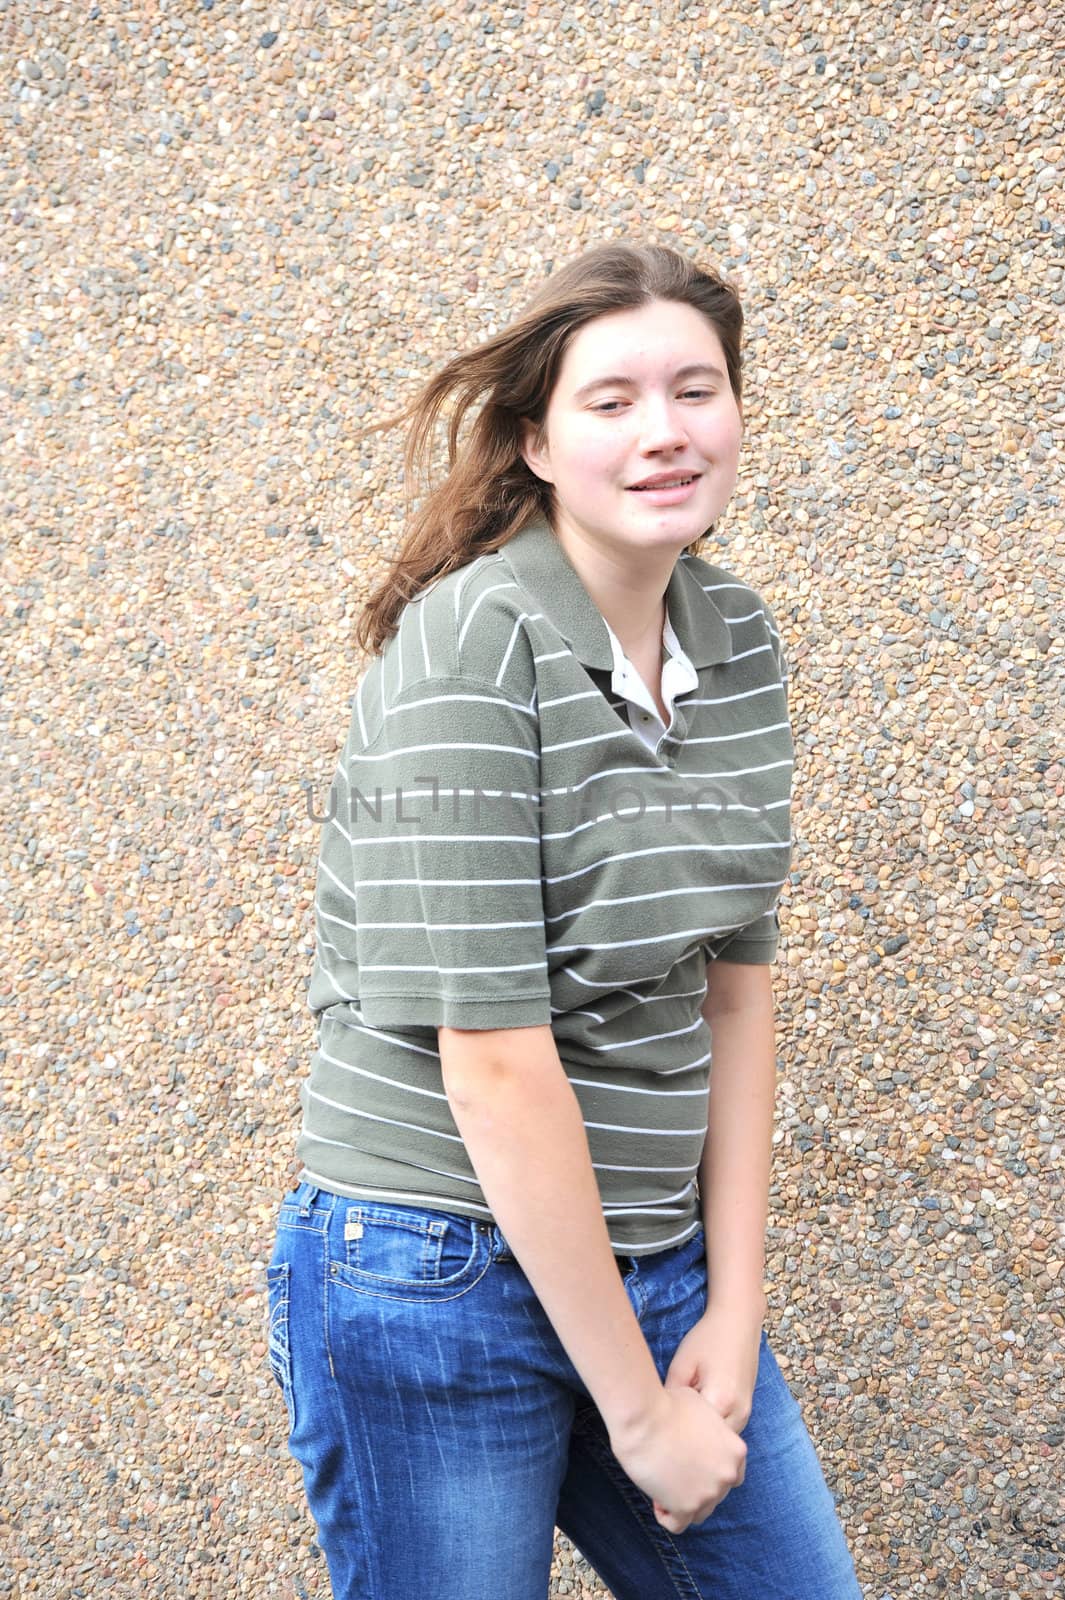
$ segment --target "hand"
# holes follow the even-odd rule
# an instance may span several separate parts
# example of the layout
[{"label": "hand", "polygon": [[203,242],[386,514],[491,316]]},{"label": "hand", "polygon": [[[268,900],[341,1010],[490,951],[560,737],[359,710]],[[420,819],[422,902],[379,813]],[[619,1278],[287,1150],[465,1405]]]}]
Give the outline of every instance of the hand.
[{"label": "hand", "polygon": [[762,1323],[761,1307],[748,1312],[711,1301],[705,1313],[682,1340],[675,1353],[665,1379],[665,1388],[690,1387],[696,1389],[737,1433],[741,1433],[749,1419],[758,1370]]},{"label": "hand", "polygon": [[611,1448],[629,1478],[653,1500],[656,1519],[668,1532],[681,1533],[691,1524],[704,1521],[732,1487],[743,1482],[747,1449],[745,1443],[693,1389],[681,1386],[661,1390],[654,1408],[621,1438],[611,1434]]},{"label": "hand", "polygon": [[[666,1390],[694,1389],[706,1400],[738,1436],[749,1419],[758,1368],[762,1321],[761,1314],[745,1316],[731,1308],[711,1303],[703,1317],[692,1328],[677,1348],[665,1380]],[[682,1531],[687,1524],[680,1522],[655,1498],[653,1505],[656,1521],[671,1531]]]}]

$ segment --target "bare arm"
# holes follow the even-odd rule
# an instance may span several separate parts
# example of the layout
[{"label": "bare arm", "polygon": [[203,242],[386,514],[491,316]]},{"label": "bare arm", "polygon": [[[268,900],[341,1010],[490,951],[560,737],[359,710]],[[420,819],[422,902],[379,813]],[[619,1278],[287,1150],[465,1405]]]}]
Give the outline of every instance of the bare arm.
[{"label": "bare arm", "polygon": [[653,1411],[664,1391],[614,1260],[579,1105],[562,1067],[550,1025],[536,1027],[487,1031],[438,1029],[444,1084],[449,1103],[490,1209],[612,1434],[625,1435]]},{"label": "bare arm", "polygon": [[710,1305],[728,1306],[733,1313],[763,1320],[767,1304],[763,1287],[776,1069],[775,1032],[771,966],[728,962],[711,962],[703,1013],[712,1031],[712,1054],[708,1130],[699,1177],[707,1252]]}]

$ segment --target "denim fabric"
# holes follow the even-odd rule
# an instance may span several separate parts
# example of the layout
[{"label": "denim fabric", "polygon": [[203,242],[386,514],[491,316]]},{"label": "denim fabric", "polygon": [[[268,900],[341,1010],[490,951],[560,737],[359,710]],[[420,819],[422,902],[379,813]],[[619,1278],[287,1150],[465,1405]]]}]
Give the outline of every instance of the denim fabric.
[{"label": "denim fabric", "polygon": [[[650,1501],[627,1477],[612,1454],[601,1417],[497,1226],[456,1214],[347,1199],[303,1183],[283,1198],[268,1276],[269,1367],[285,1398],[289,1449],[300,1465],[336,1600],[547,1600],[555,1525],[570,1538],[621,1600],[862,1600],[833,1499],[800,1412],[763,1333],[752,1412],[743,1436],[748,1448],[745,1477],[702,1523],[674,1536],[656,1523]],[[702,1230],[687,1243],[656,1254],[617,1258],[633,1306],[663,1379],[678,1343],[706,1308],[706,1259]]]}]

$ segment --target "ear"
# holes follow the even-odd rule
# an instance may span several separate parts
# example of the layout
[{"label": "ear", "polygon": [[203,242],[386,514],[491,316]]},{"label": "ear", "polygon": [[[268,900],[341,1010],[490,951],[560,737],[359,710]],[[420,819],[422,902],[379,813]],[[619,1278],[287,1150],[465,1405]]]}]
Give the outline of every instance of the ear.
[{"label": "ear", "polygon": [[526,418],[520,418],[521,440],[520,450],[525,463],[536,476],[547,483],[553,483],[549,463],[549,454],[537,424]]}]

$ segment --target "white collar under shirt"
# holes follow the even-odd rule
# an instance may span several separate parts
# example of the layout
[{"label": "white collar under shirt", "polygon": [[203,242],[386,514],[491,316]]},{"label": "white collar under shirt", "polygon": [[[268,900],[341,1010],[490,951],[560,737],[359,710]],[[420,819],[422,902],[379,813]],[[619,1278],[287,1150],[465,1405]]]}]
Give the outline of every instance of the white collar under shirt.
[{"label": "white collar under shirt", "polygon": [[[614,658],[611,686],[614,692],[626,701],[630,725],[648,747],[655,750],[665,729],[653,698],[639,673],[625,653],[619,640],[604,618]],[[663,630],[663,654],[665,658],[662,669],[661,688],[662,697],[672,722],[675,698],[698,687],[698,673],[683,648],[672,626],[667,609]]]}]

